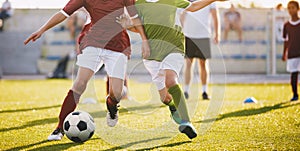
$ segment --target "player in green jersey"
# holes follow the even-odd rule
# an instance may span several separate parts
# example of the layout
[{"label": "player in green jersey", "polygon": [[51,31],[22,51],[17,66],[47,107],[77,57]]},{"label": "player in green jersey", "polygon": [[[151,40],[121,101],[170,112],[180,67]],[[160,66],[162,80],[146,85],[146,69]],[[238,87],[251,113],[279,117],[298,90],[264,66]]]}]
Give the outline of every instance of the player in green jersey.
[{"label": "player in green jersey", "polygon": [[[146,68],[152,76],[152,80],[156,85],[163,103],[169,106],[173,118],[179,125],[179,131],[187,135],[191,139],[197,136],[196,130],[192,124],[189,116],[185,98],[182,90],[178,82],[178,78],[181,70],[184,64],[185,44],[185,39],[180,26],[175,24],[176,8],[184,8],[183,14],[187,11],[196,11],[218,0],[205,0],[190,2],[186,0],[137,0],[135,4],[139,16],[142,20],[144,28],[150,47],[150,56],[144,59],[143,61]],[[118,22],[124,27],[129,29],[135,31],[134,27],[130,28],[130,22],[126,18],[126,14],[122,17],[118,18]]]}]

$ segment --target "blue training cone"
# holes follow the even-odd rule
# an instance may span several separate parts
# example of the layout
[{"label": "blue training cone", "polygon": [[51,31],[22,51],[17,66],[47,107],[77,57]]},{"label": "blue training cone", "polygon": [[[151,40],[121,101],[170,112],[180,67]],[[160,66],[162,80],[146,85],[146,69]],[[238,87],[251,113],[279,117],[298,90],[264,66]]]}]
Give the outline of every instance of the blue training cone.
[{"label": "blue training cone", "polygon": [[257,103],[257,101],[254,97],[250,97],[246,99],[245,98],[244,103]]}]

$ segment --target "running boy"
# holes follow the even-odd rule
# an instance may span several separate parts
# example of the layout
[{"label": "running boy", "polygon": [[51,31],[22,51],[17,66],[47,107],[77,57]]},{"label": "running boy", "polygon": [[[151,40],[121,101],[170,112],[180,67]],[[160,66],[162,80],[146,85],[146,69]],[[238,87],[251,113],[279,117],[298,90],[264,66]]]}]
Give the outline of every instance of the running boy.
[{"label": "running boy", "polygon": [[119,0],[103,1],[81,0],[70,0],[63,9],[52,16],[49,21],[45,23],[42,27],[28,37],[24,42],[25,45],[31,41],[36,41],[44,32],[58,24],[74,13],[77,10],[83,7],[88,11],[91,17],[91,23],[89,27],[82,30],[85,34],[80,40],[80,49],[82,53],[77,56],[77,64],[79,68],[77,75],[72,87],[65,98],[60,111],[58,124],[56,128],[48,138],[48,140],[61,140],[63,136],[63,122],[66,116],[73,111],[74,111],[79,101],[81,95],[85,90],[88,82],[93,75],[98,71],[102,64],[100,63],[103,61],[108,75],[110,84],[109,93],[106,99],[107,109],[108,109],[107,120],[107,124],[110,126],[114,126],[118,120],[118,114],[117,105],[120,101],[126,69],[127,61],[131,51],[129,37],[126,31],[119,24],[115,22],[115,18],[124,13],[124,7],[126,7],[134,25],[140,34],[143,41],[142,50],[143,57],[148,57],[150,51],[146,36],[144,30],[138,17],[137,12],[134,6],[135,0]]},{"label": "running boy", "polygon": [[299,7],[299,3],[296,1],[290,1],[288,4],[288,11],[291,18],[289,21],[284,24],[283,34],[283,38],[285,39],[284,43],[284,47],[282,59],[283,61],[287,61],[287,71],[291,73],[291,79],[290,83],[292,88],[293,94],[293,96],[290,101],[297,101],[299,96],[298,95],[297,89],[298,81],[298,73],[300,70],[300,42],[299,44],[300,36],[300,20],[298,15]]},{"label": "running boy", "polygon": [[[184,63],[185,46],[184,36],[181,30],[181,26],[175,25],[175,16],[177,8],[185,8],[185,11],[196,11],[204,7],[217,0],[204,0],[192,2],[185,0],[137,0],[136,5],[139,15],[142,19],[145,30],[151,50],[150,56],[144,59],[143,61],[146,68],[152,76],[152,80],[157,86],[160,96],[162,102],[169,106],[174,120],[179,124],[179,131],[187,135],[191,139],[197,136],[196,130],[192,124],[189,116],[184,95],[182,90],[178,82],[178,77],[182,68]],[[130,29],[134,31],[136,29],[132,28]],[[179,115],[179,118],[176,116]]]}]

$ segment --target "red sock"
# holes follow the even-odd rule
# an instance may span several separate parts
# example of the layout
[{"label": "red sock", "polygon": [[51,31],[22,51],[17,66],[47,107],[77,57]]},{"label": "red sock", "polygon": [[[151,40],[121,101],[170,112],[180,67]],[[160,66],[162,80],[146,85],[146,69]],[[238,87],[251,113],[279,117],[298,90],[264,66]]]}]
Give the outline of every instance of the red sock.
[{"label": "red sock", "polygon": [[59,116],[59,122],[57,128],[63,129],[61,128],[63,128],[63,124],[64,120],[68,114],[74,111],[77,105],[80,95],[76,93],[71,90],[70,89],[67,95],[64,100],[63,105],[62,103],[61,110]]},{"label": "red sock", "polygon": [[116,99],[115,99],[109,96],[107,96],[106,100],[107,104],[111,105],[112,106],[113,106],[119,103],[118,102]]}]

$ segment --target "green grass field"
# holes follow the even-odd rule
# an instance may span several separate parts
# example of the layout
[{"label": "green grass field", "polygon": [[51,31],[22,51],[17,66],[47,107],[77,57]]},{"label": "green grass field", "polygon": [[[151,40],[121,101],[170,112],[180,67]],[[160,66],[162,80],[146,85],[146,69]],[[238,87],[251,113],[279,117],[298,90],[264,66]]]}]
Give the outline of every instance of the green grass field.
[{"label": "green grass field", "polygon": [[[98,104],[80,104],[78,109],[87,110],[96,120],[96,133],[93,138],[82,144],[75,144],[65,137],[62,141],[54,141],[50,142],[46,140],[57,124],[57,118],[63,98],[72,84],[72,80],[0,80],[0,116],[1,120],[0,129],[0,150],[49,150],[53,151],[60,150],[132,150],[136,149],[143,150],[257,150],[300,150],[300,105],[299,101],[292,103],[288,101],[291,96],[291,92],[289,84],[242,84],[212,85],[209,87],[215,87],[213,94],[218,94],[217,87],[225,88],[225,97],[223,102],[219,100],[219,105],[223,107],[215,118],[206,118],[209,113],[208,108],[212,103],[209,101],[198,100],[196,95],[188,101],[190,105],[196,107],[192,121],[197,129],[199,134],[197,138],[190,140],[184,135],[177,131],[177,126],[170,121],[168,108],[156,102],[152,104],[143,105],[144,101],[150,97],[147,91],[150,88],[148,83],[139,83],[134,81],[130,81],[130,91],[134,98],[140,102],[139,106],[130,106],[130,101],[126,100],[122,101],[127,108],[121,106],[118,126],[114,128],[108,128],[104,120],[105,112],[104,104],[105,92],[105,84],[103,80],[98,79],[94,81],[97,98],[99,98]],[[255,97],[259,102],[256,104],[243,104],[243,100],[251,96]]]}]

